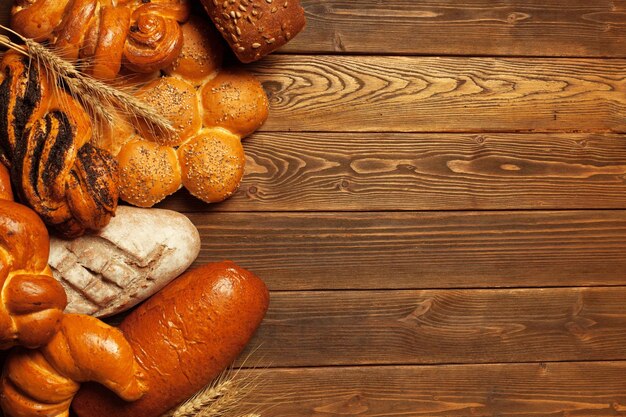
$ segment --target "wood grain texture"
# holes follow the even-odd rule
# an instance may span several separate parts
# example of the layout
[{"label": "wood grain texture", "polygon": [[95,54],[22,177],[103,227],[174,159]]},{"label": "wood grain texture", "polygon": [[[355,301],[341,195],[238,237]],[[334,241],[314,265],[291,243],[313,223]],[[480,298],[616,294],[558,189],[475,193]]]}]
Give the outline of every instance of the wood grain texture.
[{"label": "wood grain texture", "polygon": [[[598,134],[426,134],[263,133],[248,138],[244,144],[247,156],[246,173],[241,187],[234,197],[215,207],[215,211],[357,211],[380,210],[461,210],[530,209],[603,209],[626,208],[626,138],[622,135]],[[189,212],[206,210],[208,206],[186,193],[179,193],[173,198],[167,199],[160,207]]]},{"label": "wood grain texture", "polygon": [[282,50],[299,53],[335,53],[473,55],[565,56],[626,57],[626,4],[622,1],[602,0],[407,0],[302,0],[308,19],[308,28]]},{"label": "wood grain texture", "polygon": [[362,417],[425,416],[465,417],[472,416],[534,416],[549,417],[566,416],[605,417],[626,415],[626,364],[622,362],[603,362],[599,363],[565,363],[463,366],[315,368],[251,371],[255,375],[260,375],[261,383],[255,391],[252,405],[268,410],[261,415],[315,417],[358,416]]},{"label": "wood grain texture", "polygon": [[252,66],[263,82],[271,103],[270,117],[262,129],[266,131],[331,131],[456,132],[577,131],[594,132],[603,131],[626,132],[626,60],[483,58],[465,58],[273,55]]},{"label": "wood grain texture", "polygon": [[250,362],[261,367],[410,364],[525,362],[606,360],[626,360],[626,287],[612,288],[578,288],[497,290],[377,291],[273,292],[269,311],[256,336],[249,345]]},{"label": "wood grain texture", "polygon": [[527,212],[522,211],[423,213],[418,212],[324,213],[215,213],[189,214],[201,233],[202,247],[196,264],[229,258],[260,275],[273,290],[374,289],[401,289],[625,285],[626,278],[626,210],[603,211]]}]

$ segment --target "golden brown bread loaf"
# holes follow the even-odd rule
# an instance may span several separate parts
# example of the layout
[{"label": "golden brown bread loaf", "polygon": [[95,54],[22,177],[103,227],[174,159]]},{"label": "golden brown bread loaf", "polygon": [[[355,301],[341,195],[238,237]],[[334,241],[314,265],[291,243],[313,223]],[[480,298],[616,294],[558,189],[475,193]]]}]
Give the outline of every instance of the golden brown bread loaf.
[{"label": "golden brown bread loaf", "polygon": [[117,206],[118,194],[117,164],[110,154],[91,145],[92,126],[88,116],[78,102],[66,93],[49,84],[45,70],[29,62],[27,58],[12,52],[5,54],[0,64],[0,160],[11,170],[11,177],[19,200],[37,212],[45,222],[67,237],[78,236],[89,230],[98,230],[108,223]]},{"label": "golden brown bread loaf", "polygon": [[19,349],[12,352],[7,359],[3,372],[0,388],[0,404],[6,417],[67,417],[72,400],[82,382],[93,381],[101,384],[126,401],[138,400],[147,389],[142,379],[141,371],[130,346],[120,331],[90,316],[68,314],[63,317],[61,328],[47,345],[37,350]]},{"label": "golden brown bread loaf", "polygon": [[184,0],[16,0],[12,9],[12,28],[23,35],[41,42],[45,41],[56,47],[65,58],[72,60],[81,59],[85,62],[90,62],[89,74],[101,79],[113,79],[119,72],[122,64],[136,72],[152,72],[167,67],[177,58],[182,46],[182,31],[179,24],[187,20],[190,9],[189,2]]},{"label": "golden brown bread loaf", "polygon": [[247,63],[255,61],[272,52],[285,44],[303,29],[305,25],[305,16],[299,0],[230,0],[226,1],[214,0],[201,0],[207,12],[240,61]]},{"label": "golden brown bread loaf", "polygon": [[241,139],[252,133],[262,125],[267,118],[269,105],[267,97],[259,81],[253,76],[241,70],[221,69],[221,40],[215,31],[207,31],[207,21],[197,17],[183,25],[184,40],[181,56],[166,72],[170,75],[153,80],[138,88],[135,94],[166,116],[177,130],[178,136],[161,137],[139,121],[136,131],[121,127],[113,134],[107,135],[102,144],[117,156],[121,178],[120,185],[121,199],[141,207],[150,207],[184,186],[195,196],[208,203],[219,202],[231,196],[238,188],[244,172],[245,160]]},{"label": "golden brown bread loaf", "polygon": [[45,226],[33,211],[12,201],[12,194],[7,170],[0,164],[0,283],[2,288],[0,298],[0,349],[6,349],[18,345],[35,348],[45,344],[59,328],[62,314],[67,302],[63,288],[55,281],[47,264],[49,247],[48,233]]},{"label": "golden brown bread loaf", "polygon": [[108,391],[93,385],[83,385],[71,406],[79,417],[100,417],[105,416],[128,417],[157,417],[188,398],[206,385],[229,365],[240,353],[260,323],[267,309],[269,297],[265,284],[252,273],[241,268],[230,261],[205,265],[184,274],[130,314],[119,326],[133,347],[145,375],[149,390],[139,401],[128,403],[120,400]]}]

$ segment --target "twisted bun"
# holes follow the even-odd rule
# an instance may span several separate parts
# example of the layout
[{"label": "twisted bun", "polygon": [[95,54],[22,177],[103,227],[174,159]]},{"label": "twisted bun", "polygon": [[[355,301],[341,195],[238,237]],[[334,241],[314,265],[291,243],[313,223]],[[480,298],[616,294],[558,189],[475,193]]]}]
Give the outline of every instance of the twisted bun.
[{"label": "twisted bun", "polygon": [[30,65],[27,58],[8,52],[0,63],[0,146],[5,158],[3,162],[9,166],[17,194],[23,202],[35,210],[46,223],[54,227],[62,234],[69,237],[79,235],[88,230],[97,230],[107,224],[117,207],[118,189],[117,165],[109,153],[94,147],[88,142],[92,134],[91,122],[85,112],[72,97],[48,84],[47,77],[37,65]]},{"label": "twisted bun", "polygon": [[6,349],[18,345],[35,348],[45,344],[59,328],[62,313],[67,303],[66,295],[62,288],[54,279],[47,265],[49,246],[48,234],[45,226],[34,212],[23,206],[13,202],[8,173],[4,167],[0,165],[0,340],[0,349]]},{"label": "twisted bun", "polygon": [[126,401],[133,401],[142,397],[146,390],[146,386],[142,381],[141,371],[131,347],[120,331],[90,316],[67,314],[63,318],[60,330],[47,345],[38,350],[16,350],[9,355],[2,375],[1,386],[0,404],[6,416],[35,417],[39,416],[68,417],[70,403],[79,389],[82,382],[92,381],[100,383]]},{"label": "twisted bun", "polygon": [[179,54],[182,46],[182,32],[179,24],[188,19],[190,7],[187,0],[154,0],[147,2],[140,0],[115,1],[109,0],[17,0],[12,10],[12,27],[23,35],[58,47],[60,54],[71,60],[82,58],[92,63],[88,71],[96,78],[111,80],[119,73],[122,63],[135,72],[153,72],[169,66]]}]

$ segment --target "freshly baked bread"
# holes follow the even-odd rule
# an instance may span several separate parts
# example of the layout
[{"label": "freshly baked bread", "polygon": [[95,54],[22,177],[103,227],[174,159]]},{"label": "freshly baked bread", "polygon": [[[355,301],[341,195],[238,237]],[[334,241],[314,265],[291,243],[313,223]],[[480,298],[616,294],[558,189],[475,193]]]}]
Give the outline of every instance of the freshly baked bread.
[{"label": "freshly baked bread", "polygon": [[247,63],[255,61],[272,52],[285,44],[303,29],[305,25],[305,16],[299,0],[230,0],[226,1],[210,0],[201,0],[207,12],[240,61]]},{"label": "freshly baked bread", "polygon": [[19,345],[34,349],[46,343],[59,328],[62,314],[67,302],[63,289],[52,277],[47,264],[49,243],[48,234],[45,226],[34,212],[26,207],[13,202],[8,173],[5,167],[0,164],[0,346],[0,350]]},{"label": "freshly baked bread", "polygon": [[0,63],[0,147],[3,163],[9,167],[17,196],[23,202],[35,210],[46,223],[65,236],[77,236],[88,230],[98,230],[107,224],[117,207],[118,193],[117,185],[118,181],[116,162],[109,153],[95,147],[88,142],[92,136],[92,127],[88,116],[78,102],[66,93],[49,84],[44,70],[17,53],[6,53]]},{"label": "freshly baked bread", "polygon": [[179,165],[177,153],[174,148],[138,138],[134,138],[122,147],[118,155],[121,182],[120,187],[121,197],[124,201],[139,207],[151,207],[173,193],[180,189],[182,185],[181,169]]},{"label": "freshly baked bread", "polygon": [[137,91],[136,96],[169,120],[176,130],[176,134],[165,137],[160,135],[140,120],[138,125],[139,133],[145,138],[163,145],[177,146],[185,141],[201,127],[202,121],[199,113],[197,96],[195,88],[189,83],[184,80],[173,77],[162,77],[151,82]]},{"label": "freshly baked bread", "polygon": [[215,128],[211,129],[204,129],[179,148],[177,152],[180,163],[182,176],[182,183],[192,195],[206,202],[220,202],[231,196],[238,188],[244,173],[245,161],[245,156],[240,137],[233,134],[223,129]]},{"label": "freshly baked bread", "polygon": [[206,22],[199,18],[192,18],[183,27],[184,39],[182,52],[178,60],[166,71],[169,75],[149,82],[137,90],[136,94],[169,119],[178,131],[178,136],[164,137],[148,129],[140,120],[136,132],[120,128],[114,133],[107,135],[106,146],[117,157],[120,168],[120,193],[123,200],[141,207],[150,207],[176,191],[183,185],[195,196],[208,203],[219,202],[229,197],[237,190],[244,172],[245,160],[241,139],[257,130],[268,117],[268,99],[259,81],[250,74],[240,70],[223,70],[219,68],[221,61],[219,42],[213,37],[201,42],[201,34],[205,33]]},{"label": "freshly baked bread", "polygon": [[241,70],[223,70],[214,78],[205,84],[202,90],[203,120],[204,126],[213,126],[222,127],[241,137],[246,137],[258,129],[267,119],[269,111],[269,105],[267,97],[259,81],[251,74]]},{"label": "freshly baked bread", "polygon": [[187,217],[174,211],[154,209],[144,209],[120,206],[115,217],[107,226],[96,234],[85,236],[72,240],[51,238],[49,263],[55,278],[61,282],[68,296],[67,313],[78,313],[101,317],[117,314],[130,308],[153,295],[188,268],[196,258],[200,249],[200,239],[198,231]]},{"label": "freshly baked bread", "polygon": [[182,46],[182,32],[180,26],[189,16],[190,8],[188,0],[48,0],[16,0],[12,10],[12,28],[23,35],[56,47],[65,58],[72,60],[79,58],[91,63],[89,71],[96,78],[113,80],[120,70],[122,63],[133,71],[149,73],[162,69],[170,65],[179,54]]},{"label": "freshly baked bread", "polygon": [[79,417],[100,417],[105,416],[128,417],[158,417],[186,399],[206,385],[229,365],[240,353],[260,323],[267,309],[269,300],[268,292],[263,282],[253,274],[228,261],[203,266],[184,274],[135,310],[125,318],[120,327],[133,348],[145,376],[149,389],[139,401],[130,403],[119,400],[108,391],[93,385],[83,385],[71,406]]},{"label": "freshly baked bread", "polygon": [[16,350],[9,355],[2,374],[0,404],[6,417],[68,417],[70,403],[82,382],[93,381],[103,385],[126,401],[137,400],[143,395],[147,388],[132,349],[120,331],[92,317],[81,315],[64,315],[60,330],[47,345],[38,350]]},{"label": "freshly baked bread", "polygon": [[196,16],[192,16],[187,23],[182,26],[183,38],[183,44],[181,52],[171,65],[164,70],[166,74],[179,76],[187,81],[192,83],[201,82],[219,70],[222,64],[224,50],[223,41],[219,34],[212,25],[207,24],[206,20]]}]

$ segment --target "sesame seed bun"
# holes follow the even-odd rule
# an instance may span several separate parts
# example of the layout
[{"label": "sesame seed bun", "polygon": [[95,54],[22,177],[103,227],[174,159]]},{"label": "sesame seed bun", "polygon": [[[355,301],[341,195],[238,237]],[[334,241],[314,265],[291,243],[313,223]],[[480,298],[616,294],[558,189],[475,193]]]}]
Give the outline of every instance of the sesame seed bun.
[{"label": "sesame seed bun", "polygon": [[204,129],[198,134],[178,149],[178,155],[182,173],[182,181],[184,185],[193,195],[202,200],[210,203],[222,201],[231,196],[238,188],[244,172],[245,160],[244,151],[239,137],[223,129]]},{"label": "sesame seed bun", "polygon": [[203,87],[202,94],[202,105],[204,110],[203,121],[205,127],[222,127],[229,130],[243,138],[257,130],[267,119],[269,111],[269,105],[267,97],[260,83],[252,74],[239,70],[223,70]]},{"label": "sesame seed bun", "polygon": [[120,193],[122,200],[139,207],[150,207],[177,191],[182,186],[181,175],[176,152],[172,147],[159,145],[142,139],[136,139],[123,146],[117,158],[119,164],[120,180]]},{"label": "sesame seed bun", "polygon": [[195,16],[182,26],[183,40],[183,44],[181,52],[173,63],[163,71],[169,75],[175,75],[197,84],[201,83],[204,79],[218,71],[222,64],[224,51],[223,41],[220,35],[206,19]]},{"label": "sesame seed bun", "polygon": [[155,111],[164,116],[171,122],[177,133],[170,137],[165,137],[154,131],[142,120],[138,121],[138,129],[141,135],[147,139],[154,141],[162,145],[177,146],[185,141],[200,129],[202,122],[199,112],[196,91],[191,84],[181,79],[173,77],[162,77],[151,82],[138,90],[135,95],[152,107]]}]

